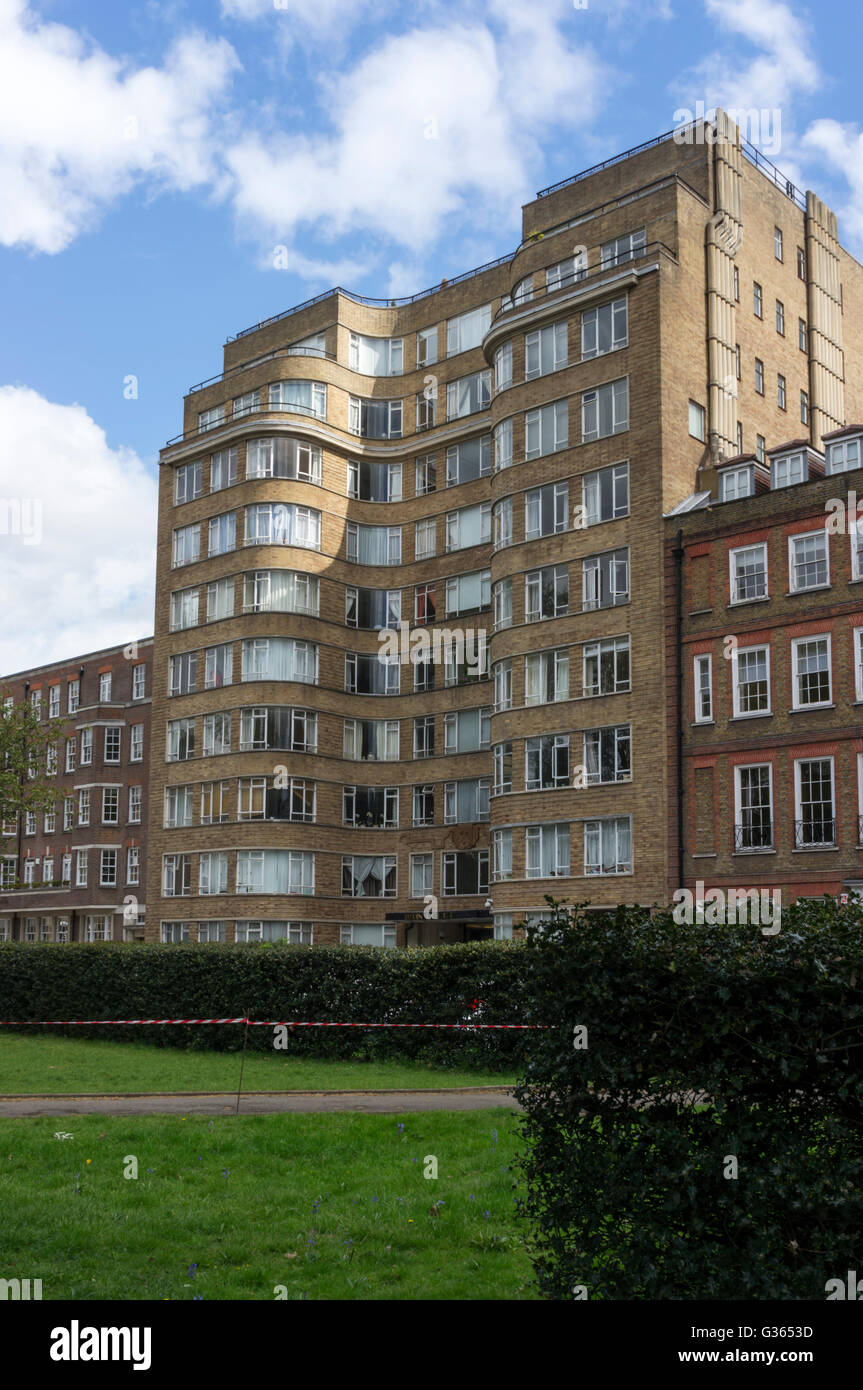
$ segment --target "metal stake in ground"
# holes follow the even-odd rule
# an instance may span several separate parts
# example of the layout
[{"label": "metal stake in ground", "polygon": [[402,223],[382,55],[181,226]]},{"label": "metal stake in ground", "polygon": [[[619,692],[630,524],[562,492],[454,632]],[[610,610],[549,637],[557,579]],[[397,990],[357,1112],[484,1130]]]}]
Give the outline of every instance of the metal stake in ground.
[{"label": "metal stake in ground", "polygon": [[240,1074],[238,1087],[237,1102],[235,1114],[239,1115],[240,1099],[241,1095],[246,1051],[249,1021],[247,1016],[248,1010],[247,1007],[244,1011],[245,1016],[243,1020],[244,1024],[244,1034]]}]

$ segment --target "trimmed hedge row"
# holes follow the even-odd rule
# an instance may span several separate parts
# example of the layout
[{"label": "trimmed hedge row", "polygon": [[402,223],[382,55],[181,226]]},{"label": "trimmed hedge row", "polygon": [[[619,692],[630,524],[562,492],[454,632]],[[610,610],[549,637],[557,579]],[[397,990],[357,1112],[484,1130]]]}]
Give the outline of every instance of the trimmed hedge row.
[{"label": "trimmed hedge row", "polygon": [[[522,986],[525,951],[523,943],[491,942],[389,952],[370,947],[95,944],[0,944],[0,1017],[4,1020],[221,1017],[244,1016],[252,1019],[363,1022],[526,1022]],[[470,1033],[444,1030],[302,1028],[290,1033],[290,1052],[327,1057],[422,1058],[447,1067],[514,1068],[536,1034],[517,1032]],[[236,1050],[242,1047],[244,1029],[237,1025],[25,1030],[156,1043],[167,1046]],[[263,1028],[248,1029],[248,1047],[263,1051],[273,1048],[273,1031]],[[482,1001],[472,1020],[474,1000]]]},{"label": "trimmed hedge row", "polygon": [[555,908],[545,931],[528,930],[523,988],[526,1010],[554,1026],[538,1036],[517,1094],[525,1107],[520,1210],[531,1224],[534,1266],[542,1294],[552,1299],[824,1299],[826,1281],[862,1267],[863,1234],[863,909],[827,902],[786,909],[779,935],[767,937],[753,926],[679,926],[669,915],[620,910],[612,917]]}]

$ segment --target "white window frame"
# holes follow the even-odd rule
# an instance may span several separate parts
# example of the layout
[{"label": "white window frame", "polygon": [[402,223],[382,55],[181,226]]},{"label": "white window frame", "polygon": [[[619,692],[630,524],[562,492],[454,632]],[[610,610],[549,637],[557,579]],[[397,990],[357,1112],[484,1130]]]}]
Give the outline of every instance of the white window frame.
[{"label": "white window frame", "polygon": [[[768,549],[766,541],[734,548],[729,551],[729,605],[736,605],[762,601],[769,598],[768,583]],[[752,572],[752,576],[742,576],[746,578],[763,575],[763,592],[738,598],[738,586],[742,577],[737,573],[737,557],[746,555],[751,552],[761,552],[763,559],[763,566]]]},{"label": "white window frame", "polygon": [[543,457],[568,447],[569,443],[569,401],[567,397],[527,411],[525,415],[525,460]]},{"label": "white window frame", "polygon": [[[769,643],[758,643],[751,646],[735,648],[732,652],[732,667],[733,713],[735,719],[757,718],[772,715],[771,649]],[[758,710],[741,710],[740,702],[739,658],[752,652],[766,652],[765,674],[767,689],[767,708]]]},{"label": "white window frame", "polygon": [[[582,392],[581,405],[581,433],[582,443],[610,437],[629,430],[629,379],[627,375],[613,381],[604,383],[588,391]],[[611,409],[612,429],[606,433],[600,433],[601,397],[602,392],[611,392]],[[589,426],[590,406],[595,416],[595,428]]]},{"label": "white window frame", "polygon": [[[633,873],[634,860],[633,819],[630,814],[620,816],[597,817],[584,821],[584,875],[592,877],[608,877]],[[603,873],[602,864],[602,838],[604,825],[614,825],[618,851],[619,851],[620,826],[628,823],[628,837],[630,849],[629,863],[616,857],[616,868]],[[588,851],[591,840],[598,833],[600,841],[600,858],[596,861],[588,858]]]},{"label": "white window frame", "polygon": [[[754,474],[752,465],[744,465],[737,468],[723,469],[720,475],[720,501],[728,502],[752,496],[754,492],[753,486]],[[745,487],[741,485],[741,479],[745,479]]]},{"label": "white window frame", "polygon": [[[615,300],[584,310],[581,319],[581,360],[590,360],[624,348],[628,345],[628,305],[626,296]],[[600,327],[604,310],[607,311],[610,327],[610,347],[600,348]]]},{"label": "white window frame", "polygon": [[489,303],[453,317],[447,321],[446,330],[447,358],[479,346],[491,326],[491,304]]},{"label": "white window frame", "polygon": [[[807,456],[805,450],[799,450],[791,454],[787,454],[771,460],[771,489],[776,490],[797,485],[808,480],[809,474]],[[799,469],[801,477],[792,476]]]},{"label": "white window frame", "polygon": [[[830,555],[829,536],[826,530],[815,529],[811,531],[799,533],[788,537],[788,559],[789,593],[804,593],[831,587],[830,572]],[[795,548],[796,542],[808,540],[815,537],[823,538],[824,546],[824,559],[826,563],[827,579],[816,584],[808,585],[798,583],[797,568],[795,557]],[[814,563],[821,564],[821,559],[820,555]]]},{"label": "white window frame", "polygon": [[[757,763],[736,764],[734,768],[734,827],[743,826],[742,791],[741,776],[744,771],[749,771],[755,768],[761,769],[766,767],[768,771],[768,787],[770,819],[770,843],[759,847],[764,850],[772,849],[775,841],[775,804],[774,797],[773,764],[771,760]],[[754,851],[748,848],[738,849],[735,841],[735,851],[739,853],[750,853]]]},{"label": "white window frame", "polygon": [[[838,839],[837,828],[836,778],[835,760],[833,756],[816,756],[794,759],[794,810],[795,832],[794,844],[796,849],[818,848],[822,845],[835,845]],[[832,814],[831,819],[834,826],[834,839],[829,842],[815,842],[811,845],[797,845],[796,826],[803,820],[802,811],[802,798],[801,773],[802,765],[809,762],[827,762],[830,766],[830,789]]]},{"label": "white window frame", "polygon": [[[567,366],[569,353],[568,338],[568,324],[565,319],[529,332],[525,336],[525,381],[533,380],[560,370]],[[544,368],[543,361],[549,359],[548,363]]]},{"label": "white window frame", "polygon": [[861,459],[863,459],[863,438],[857,435],[829,444],[827,452],[827,475],[832,475],[855,470],[861,467]]},{"label": "white window frame", "polygon": [[[714,723],[713,708],[713,690],[712,657],[711,653],[702,653],[693,657],[693,665],[694,723]],[[704,710],[704,697],[706,693],[708,709]],[[703,678],[706,671],[706,684]]]},{"label": "white window frame", "polygon": [[[830,632],[821,632],[799,637],[792,639],[792,709],[803,710],[823,708],[831,706],[833,701],[832,650],[832,638]],[[801,702],[800,697],[799,649],[802,643],[826,642],[827,675],[828,679],[828,694],[825,700],[814,702]]]}]

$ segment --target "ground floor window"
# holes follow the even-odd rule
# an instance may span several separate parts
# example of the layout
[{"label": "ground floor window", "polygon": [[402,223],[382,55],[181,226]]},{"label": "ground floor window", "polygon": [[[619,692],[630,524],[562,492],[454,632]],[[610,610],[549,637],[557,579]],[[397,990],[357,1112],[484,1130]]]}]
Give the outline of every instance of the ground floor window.
[{"label": "ground floor window", "polygon": [[263,942],[284,940],[292,944],[300,944],[309,945],[313,944],[313,924],[309,922],[277,921],[236,921],[235,942]]},{"label": "ground floor window", "polygon": [[347,945],[369,945],[379,947],[396,947],[396,930],[395,925],[385,924],[341,924],[340,929],[340,944]]},{"label": "ground floor window", "polygon": [[98,914],[94,915],[86,915],[84,919],[84,941],[91,942],[101,940],[110,940],[112,936],[111,917],[105,914]]},{"label": "ground floor window", "polygon": [[189,941],[189,924],[186,922],[163,922],[161,925],[161,940],[163,944],[178,944]]},{"label": "ground floor window", "polygon": [[200,921],[197,925],[197,938],[199,943],[217,942],[224,943],[226,939],[226,923],[222,921],[209,921]]}]

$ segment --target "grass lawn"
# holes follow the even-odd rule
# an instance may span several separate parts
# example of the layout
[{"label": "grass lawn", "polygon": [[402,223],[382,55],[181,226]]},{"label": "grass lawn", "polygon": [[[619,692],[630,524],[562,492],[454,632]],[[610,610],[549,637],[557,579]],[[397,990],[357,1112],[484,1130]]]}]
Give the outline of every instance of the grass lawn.
[{"label": "grass lawn", "polygon": [[[512,1111],[410,1114],[400,1116],[284,1115],[213,1118],[81,1116],[0,1121],[0,1210],[4,1211],[0,1278],[42,1278],[44,1299],[271,1300],[277,1287],[287,1299],[463,1300],[535,1298],[521,1223],[516,1224],[511,1170],[519,1136]],[[437,1158],[438,1179],[423,1176],[429,1155]],[[132,1155],[138,1162],[138,1178],[123,1177]]]},{"label": "grass lawn", "polygon": [[[237,1091],[242,1054],[166,1048],[152,1045],[10,1033],[0,1032],[0,1094],[79,1093]],[[322,1060],[275,1050],[271,1053],[247,1052],[243,1082],[243,1092],[276,1090],[405,1089],[514,1083],[514,1074],[438,1069],[424,1062],[378,1062]]]}]

